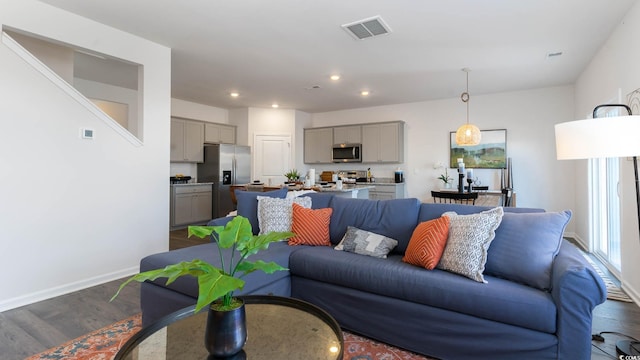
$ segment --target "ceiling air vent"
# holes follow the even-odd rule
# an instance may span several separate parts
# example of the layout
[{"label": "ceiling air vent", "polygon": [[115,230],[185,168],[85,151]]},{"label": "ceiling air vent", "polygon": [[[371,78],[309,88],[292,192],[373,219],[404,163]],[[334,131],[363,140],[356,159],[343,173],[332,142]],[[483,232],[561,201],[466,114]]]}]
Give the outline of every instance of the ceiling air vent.
[{"label": "ceiling air vent", "polygon": [[383,20],[380,16],[373,17],[342,25],[342,28],[355,38],[361,40],[372,37],[387,34],[391,32],[391,30],[387,24]]}]

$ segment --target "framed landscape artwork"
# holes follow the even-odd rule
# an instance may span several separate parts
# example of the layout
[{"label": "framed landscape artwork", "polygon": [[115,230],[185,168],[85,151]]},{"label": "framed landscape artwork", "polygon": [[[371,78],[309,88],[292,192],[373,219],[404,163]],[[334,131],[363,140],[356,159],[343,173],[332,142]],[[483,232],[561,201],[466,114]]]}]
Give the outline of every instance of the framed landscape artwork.
[{"label": "framed landscape artwork", "polygon": [[457,159],[462,157],[466,168],[478,168],[499,169],[506,168],[507,159],[506,148],[506,129],[498,129],[496,130],[481,130],[481,143],[475,146],[457,146],[455,138],[455,132],[450,132],[450,168],[457,168]]}]

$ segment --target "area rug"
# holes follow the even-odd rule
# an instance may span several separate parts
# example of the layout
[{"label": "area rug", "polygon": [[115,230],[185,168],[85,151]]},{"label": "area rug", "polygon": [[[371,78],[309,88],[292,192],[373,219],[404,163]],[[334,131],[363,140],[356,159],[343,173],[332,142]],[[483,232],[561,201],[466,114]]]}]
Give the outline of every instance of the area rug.
[{"label": "area rug", "polygon": [[[25,359],[28,360],[111,360],[117,352],[128,339],[141,329],[141,315],[136,315],[70,341],[66,343]],[[344,360],[427,360],[431,359],[419,355],[343,331],[344,339]]]},{"label": "area rug", "polygon": [[139,314],[115,323],[98,330],[82,336],[41,353],[27,358],[26,360],[103,360],[113,359],[118,350],[122,347],[127,340],[141,329],[141,314]]},{"label": "area rug", "polygon": [[600,276],[603,280],[606,286],[607,290],[607,299],[625,302],[634,302],[618,285],[613,282],[610,278],[594,261],[587,253],[581,252],[585,258],[591,265]]}]

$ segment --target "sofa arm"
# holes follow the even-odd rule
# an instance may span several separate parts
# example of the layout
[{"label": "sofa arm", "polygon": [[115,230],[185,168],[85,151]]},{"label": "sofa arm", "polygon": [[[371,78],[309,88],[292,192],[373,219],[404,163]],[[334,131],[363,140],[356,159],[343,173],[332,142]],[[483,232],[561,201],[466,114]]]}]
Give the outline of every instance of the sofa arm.
[{"label": "sofa arm", "polygon": [[557,309],[558,359],[591,359],[591,352],[592,310],[606,300],[606,287],[602,279],[577,249],[564,239],[559,252],[554,261],[552,272],[552,290],[551,294]]}]

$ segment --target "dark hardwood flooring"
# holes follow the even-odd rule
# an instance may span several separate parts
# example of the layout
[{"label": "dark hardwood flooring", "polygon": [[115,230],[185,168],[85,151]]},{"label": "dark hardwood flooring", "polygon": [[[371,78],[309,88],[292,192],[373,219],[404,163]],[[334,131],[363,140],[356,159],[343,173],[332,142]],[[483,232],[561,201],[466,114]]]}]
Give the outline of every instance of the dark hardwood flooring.
[{"label": "dark hardwood flooring", "polygon": [[[0,313],[0,360],[18,360],[43,351],[110,324],[136,314],[140,312],[139,301],[139,284],[133,283],[127,286],[117,299],[110,303],[109,300],[123,280],[118,280],[76,292]],[[605,331],[622,333],[640,339],[640,308],[635,304],[608,300],[594,310],[593,334]],[[603,334],[606,341],[603,343],[593,342],[591,359],[615,359],[615,342],[626,337],[613,334]],[[170,248],[175,249],[203,243],[206,241],[196,238],[187,239],[186,229],[170,232]]]}]

